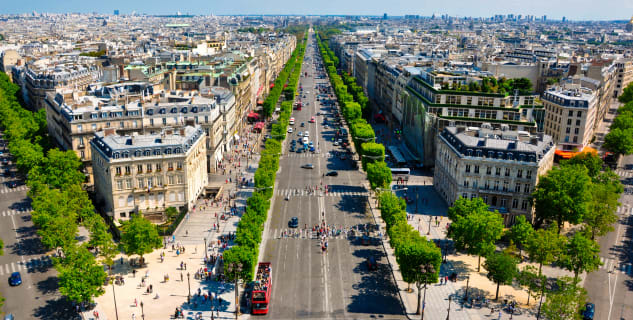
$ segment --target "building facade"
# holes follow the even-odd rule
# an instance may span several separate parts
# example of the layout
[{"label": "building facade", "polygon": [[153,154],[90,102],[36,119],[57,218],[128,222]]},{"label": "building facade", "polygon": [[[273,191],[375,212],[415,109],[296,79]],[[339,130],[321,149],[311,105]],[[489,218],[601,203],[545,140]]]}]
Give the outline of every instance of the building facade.
[{"label": "building facade", "polygon": [[131,214],[142,212],[147,215],[160,215],[169,207],[191,209],[199,196],[208,184],[205,132],[200,126],[187,126],[179,129],[166,128],[158,134],[134,134],[127,136],[116,135],[112,129],[96,132],[91,143],[93,168],[95,183],[95,196],[96,206],[116,221],[129,219]]},{"label": "building facade", "polygon": [[529,222],[533,220],[531,195],[538,182],[538,178],[552,168],[555,148],[551,137],[540,133],[534,136],[521,132],[506,130],[493,130],[488,123],[479,128],[471,128],[450,126],[443,129],[438,137],[434,176],[434,187],[450,206],[460,197],[472,199],[479,196],[492,209],[497,210],[503,215],[506,225],[511,225],[517,215],[525,215]]}]

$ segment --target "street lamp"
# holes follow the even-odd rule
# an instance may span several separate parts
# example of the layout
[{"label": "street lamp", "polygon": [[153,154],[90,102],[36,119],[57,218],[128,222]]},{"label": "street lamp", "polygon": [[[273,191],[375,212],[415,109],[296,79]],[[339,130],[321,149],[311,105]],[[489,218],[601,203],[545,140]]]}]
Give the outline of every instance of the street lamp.
[{"label": "street lamp", "polygon": [[239,311],[240,307],[239,302],[239,295],[238,278],[238,274],[242,271],[242,267],[243,267],[242,263],[232,263],[228,265],[228,271],[229,273],[233,272],[234,273],[235,285],[235,299],[236,303],[235,318],[237,320],[239,315]]},{"label": "street lamp", "polygon": [[188,303],[190,303],[191,296],[190,283],[190,274],[188,271],[187,275],[188,283]]},{"label": "street lamp", "polygon": [[112,285],[113,291],[113,295],[115,310],[116,319],[118,320],[119,319],[118,316],[118,310],[116,301],[115,288],[113,280],[111,283]]},{"label": "street lamp", "polygon": [[204,237],[204,244],[205,258],[205,262],[206,260],[208,264],[208,254],[207,243],[207,239],[208,238]]},{"label": "street lamp", "polygon": [[432,221],[432,217],[433,216],[429,215],[429,219],[428,230],[427,235],[430,235],[431,225]]},{"label": "street lamp", "polygon": [[[431,264],[426,264],[424,265],[420,265],[420,269],[421,273],[424,278],[424,296],[422,304],[421,320],[424,320],[425,304],[426,293],[427,287],[427,282],[428,276],[429,274],[433,274],[435,273],[434,266]],[[416,313],[419,313],[420,307],[420,288],[418,288],[418,309]]]},{"label": "street lamp", "polygon": [[448,308],[447,312],[448,311],[446,320],[449,320],[450,318],[450,309],[452,298],[452,296],[449,296],[448,300],[449,302]]},{"label": "street lamp", "polygon": [[468,296],[469,284],[469,280],[470,276],[468,273],[467,278],[467,286],[465,292],[464,301],[467,302],[468,300]]},{"label": "street lamp", "polygon": [[142,319],[144,320],[144,305],[142,301],[141,300],[140,304],[142,311]]}]

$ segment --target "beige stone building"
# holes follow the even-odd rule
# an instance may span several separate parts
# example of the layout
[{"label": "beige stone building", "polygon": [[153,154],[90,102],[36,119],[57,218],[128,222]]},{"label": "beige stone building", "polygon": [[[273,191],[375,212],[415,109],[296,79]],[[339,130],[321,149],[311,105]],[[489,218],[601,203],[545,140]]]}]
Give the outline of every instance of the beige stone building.
[{"label": "beige stone building", "polygon": [[623,60],[625,59],[616,61],[616,65],[617,71],[614,96],[618,97],[622,94],[622,90],[628,86],[633,80],[633,60]]},{"label": "beige stone building", "polygon": [[199,126],[187,126],[179,129],[166,128],[158,134],[150,134],[122,136],[116,135],[112,129],[96,132],[91,142],[93,169],[95,182],[96,206],[116,221],[129,219],[130,214],[141,212],[147,215],[154,215],[160,217],[166,208],[171,207],[191,209],[199,195],[203,193],[208,182],[205,131]]},{"label": "beige stone building", "polygon": [[498,210],[504,217],[505,225],[512,225],[517,215],[525,215],[530,222],[533,218],[533,207],[530,198],[538,182],[538,178],[552,168],[555,148],[551,136],[541,134],[532,137],[526,132],[503,130],[492,130],[490,124],[484,124],[481,128],[473,127],[459,127],[451,126],[444,128],[437,138],[437,149],[434,174],[434,187],[450,206],[459,198],[470,198],[481,197],[491,209]]}]

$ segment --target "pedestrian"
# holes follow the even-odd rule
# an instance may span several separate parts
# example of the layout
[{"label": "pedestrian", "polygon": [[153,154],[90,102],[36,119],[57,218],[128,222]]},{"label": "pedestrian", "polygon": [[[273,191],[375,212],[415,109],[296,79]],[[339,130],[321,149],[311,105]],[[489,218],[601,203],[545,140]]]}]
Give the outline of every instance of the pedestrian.
[{"label": "pedestrian", "polygon": [[132,320],[136,320],[136,317],[134,313],[132,315]]},{"label": "pedestrian", "polygon": [[135,297],[134,301],[135,307],[138,307],[137,299]]},{"label": "pedestrian", "polygon": [[185,281],[183,279],[183,273],[181,272],[180,274],[181,282]]},{"label": "pedestrian", "polygon": [[445,276],[445,279],[444,284],[447,284],[448,280],[448,276]]}]

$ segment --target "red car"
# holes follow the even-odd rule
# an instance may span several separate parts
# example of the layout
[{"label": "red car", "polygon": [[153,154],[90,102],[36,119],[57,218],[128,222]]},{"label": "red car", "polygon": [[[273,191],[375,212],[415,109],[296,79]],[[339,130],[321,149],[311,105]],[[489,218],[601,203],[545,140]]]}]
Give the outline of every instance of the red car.
[{"label": "red car", "polygon": [[315,123],[315,118],[316,117],[312,116],[309,122],[311,123]]}]

